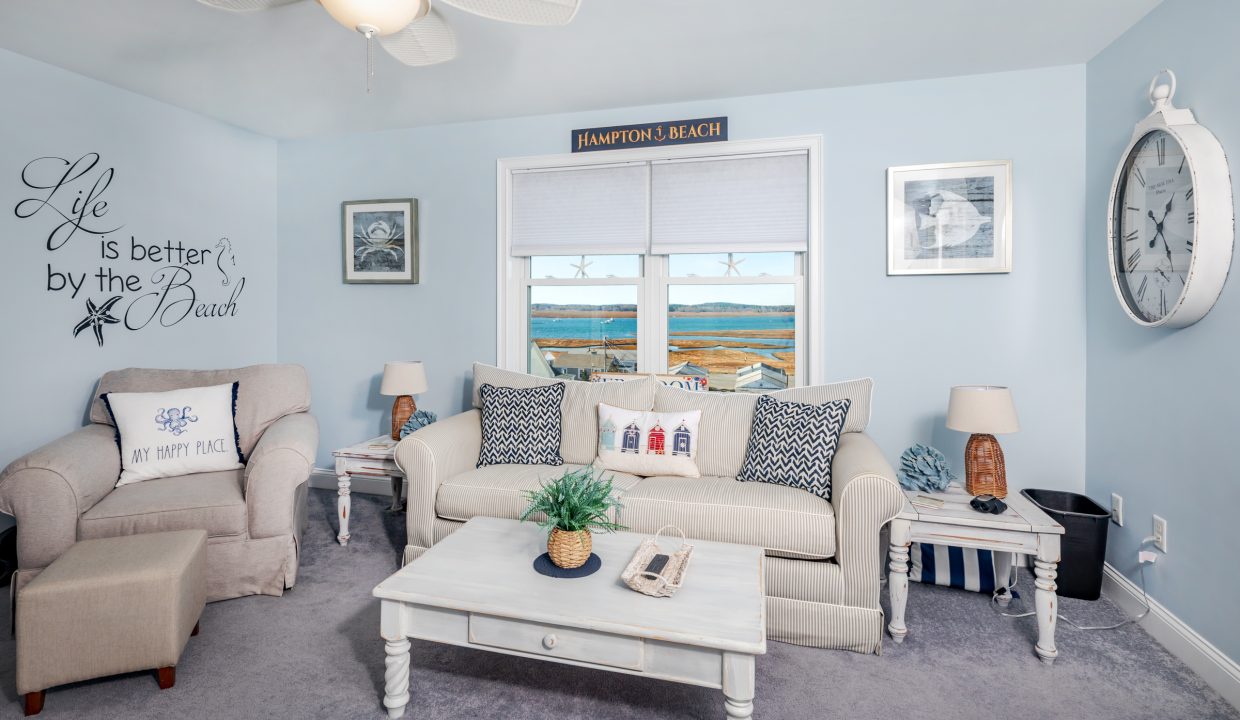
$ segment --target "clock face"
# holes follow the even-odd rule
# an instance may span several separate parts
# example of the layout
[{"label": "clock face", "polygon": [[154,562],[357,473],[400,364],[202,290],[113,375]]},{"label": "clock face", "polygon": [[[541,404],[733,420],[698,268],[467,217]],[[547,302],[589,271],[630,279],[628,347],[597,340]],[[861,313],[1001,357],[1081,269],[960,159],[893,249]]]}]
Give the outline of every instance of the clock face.
[{"label": "clock face", "polygon": [[1158,322],[1173,311],[1187,287],[1194,247],[1196,208],[1191,171],[1183,149],[1173,136],[1162,130],[1156,130],[1143,136],[1133,147],[1125,161],[1115,199],[1113,237],[1113,261],[1121,295],[1132,313],[1147,322]]}]

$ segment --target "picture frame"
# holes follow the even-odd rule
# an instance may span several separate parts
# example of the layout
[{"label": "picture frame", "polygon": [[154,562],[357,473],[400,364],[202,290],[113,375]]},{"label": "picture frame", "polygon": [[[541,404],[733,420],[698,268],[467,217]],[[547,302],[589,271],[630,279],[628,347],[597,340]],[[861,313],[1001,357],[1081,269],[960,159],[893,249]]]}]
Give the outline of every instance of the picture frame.
[{"label": "picture frame", "polygon": [[887,176],[888,233],[887,238],[888,275],[916,275],[1010,273],[1012,269],[1012,161],[998,160],[889,167]]},{"label": "picture frame", "polygon": [[352,201],[342,202],[342,277],[345,284],[417,284],[419,280],[418,200],[413,198]]}]

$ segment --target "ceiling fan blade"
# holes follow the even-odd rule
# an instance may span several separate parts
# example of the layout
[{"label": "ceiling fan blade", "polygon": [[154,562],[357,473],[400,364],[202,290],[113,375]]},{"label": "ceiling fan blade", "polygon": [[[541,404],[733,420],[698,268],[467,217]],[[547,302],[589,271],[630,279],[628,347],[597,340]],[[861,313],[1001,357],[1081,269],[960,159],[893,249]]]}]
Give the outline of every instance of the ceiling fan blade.
[{"label": "ceiling fan blade", "polygon": [[197,0],[203,4],[218,9],[234,12],[245,13],[270,9],[300,1],[301,0]]},{"label": "ceiling fan blade", "polygon": [[406,65],[417,66],[433,65],[453,59],[456,55],[456,40],[454,32],[437,11],[431,9],[429,13],[397,32],[377,38],[381,45],[394,57]]},{"label": "ceiling fan blade", "polygon": [[579,7],[580,0],[441,0],[446,4],[489,19],[519,24],[556,26],[565,25],[572,21]]}]

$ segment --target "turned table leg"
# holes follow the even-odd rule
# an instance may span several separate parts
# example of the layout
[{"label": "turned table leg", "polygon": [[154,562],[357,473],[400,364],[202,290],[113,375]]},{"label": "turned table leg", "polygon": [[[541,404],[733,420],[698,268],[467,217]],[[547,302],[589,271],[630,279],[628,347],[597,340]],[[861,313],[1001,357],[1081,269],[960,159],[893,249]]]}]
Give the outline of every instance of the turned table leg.
[{"label": "turned table leg", "polygon": [[385,644],[385,693],[383,704],[387,709],[389,718],[398,718],[402,716],[409,701],[410,643],[408,639],[403,638],[398,640],[387,640]]},{"label": "turned table leg", "polygon": [[902,643],[908,633],[905,623],[905,613],[908,595],[909,550],[911,529],[907,521],[895,520],[891,523],[890,534],[888,589],[892,616],[888,626],[889,634],[897,644]]},{"label": "turned table leg", "polygon": [[342,546],[347,544],[350,537],[349,528],[349,520],[351,513],[351,476],[345,473],[338,475],[338,518],[339,526],[338,541]]},{"label": "turned table leg", "polygon": [[1039,537],[1038,552],[1034,562],[1035,568],[1035,608],[1038,626],[1038,639],[1034,649],[1045,665],[1052,665],[1058,654],[1055,639],[1058,605],[1055,580],[1057,576],[1057,566],[1059,559],[1059,535],[1043,535]]},{"label": "turned table leg", "polygon": [[744,719],[751,718],[753,713],[753,700],[755,693],[755,656],[736,653],[725,652],[723,656],[723,691],[725,698],[725,708],[726,716],[731,719]]}]

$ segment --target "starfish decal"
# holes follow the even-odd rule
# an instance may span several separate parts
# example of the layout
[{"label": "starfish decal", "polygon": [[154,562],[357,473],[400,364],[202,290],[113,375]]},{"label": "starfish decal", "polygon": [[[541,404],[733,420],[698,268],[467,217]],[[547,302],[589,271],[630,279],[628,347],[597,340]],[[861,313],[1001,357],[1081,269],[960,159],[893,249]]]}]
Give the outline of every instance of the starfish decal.
[{"label": "starfish decal", "polygon": [[744,258],[737,260],[733,260],[733,253],[727,253],[727,261],[719,261],[719,263],[725,265],[725,277],[734,275],[740,277],[741,273],[738,266],[746,260]]},{"label": "starfish decal", "polygon": [[87,298],[86,303],[88,315],[75,326],[73,333],[74,337],[78,336],[85,329],[92,327],[99,346],[103,346],[102,326],[106,324],[116,324],[120,321],[109,313],[113,307],[123,296],[115,296],[105,301],[101,306],[96,306],[92,300]]},{"label": "starfish decal", "polygon": [[576,278],[588,278],[586,268],[594,263],[591,261],[587,261],[586,256],[582,255],[578,264],[574,264],[570,263],[570,266],[575,268],[577,272],[574,276]]}]

